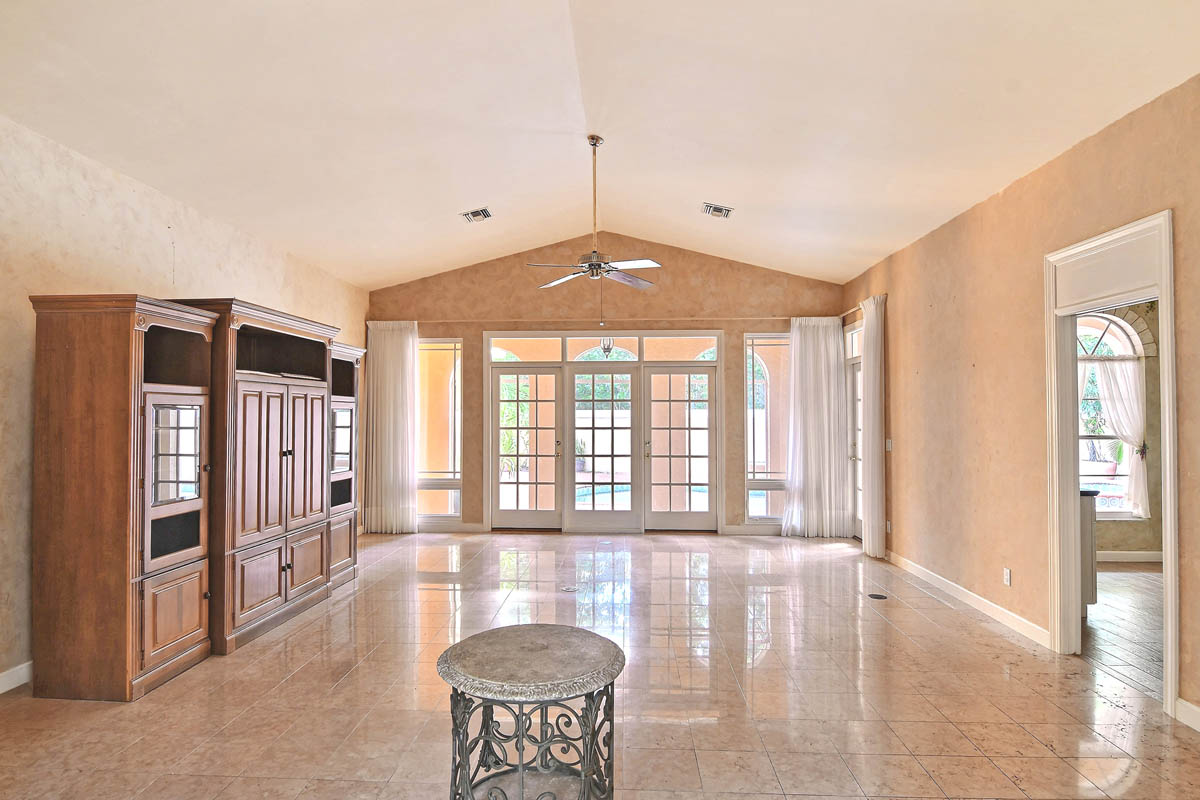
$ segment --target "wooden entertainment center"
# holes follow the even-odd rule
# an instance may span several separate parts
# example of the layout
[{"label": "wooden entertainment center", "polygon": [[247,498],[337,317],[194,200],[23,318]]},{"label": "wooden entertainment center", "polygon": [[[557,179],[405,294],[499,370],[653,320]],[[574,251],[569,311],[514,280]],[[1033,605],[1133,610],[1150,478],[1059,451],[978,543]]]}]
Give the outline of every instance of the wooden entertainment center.
[{"label": "wooden entertainment center", "polygon": [[33,689],[36,696],[104,700],[133,700],[213,653],[226,654],[292,616],[329,597],[334,588],[356,577],[358,384],[363,349],[335,342],[337,328],[234,299],[159,300],[135,295],[32,296],[36,316],[33,553]]}]

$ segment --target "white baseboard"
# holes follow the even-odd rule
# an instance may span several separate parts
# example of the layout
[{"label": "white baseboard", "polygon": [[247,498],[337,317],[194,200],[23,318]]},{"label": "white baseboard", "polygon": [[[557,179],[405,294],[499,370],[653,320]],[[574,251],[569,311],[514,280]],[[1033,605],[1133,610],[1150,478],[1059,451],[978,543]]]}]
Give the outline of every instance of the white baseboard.
[{"label": "white baseboard", "polygon": [[1200,707],[1182,698],[1176,698],[1175,705],[1175,717],[1178,721],[1183,723],[1196,730],[1200,730]]},{"label": "white baseboard", "polygon": [[777,523],[747,523],[749,524],[725,525],[720,529],[719,533],[723,535],[746,535],[769,536],[781,536],[781,524]]},{"label": "white baseboard", "polygon": [[1163,562],[1163,555],[1161,551],[1097,551],[1096,557],[1098,562]]},{"label": "white baseboard", "polygon": [[28,661],[7,670],[0,674],[0,694],[6,692],[23,684],[31,682],[32,678],[32,661]]},{"label": "white baseboard", "polygon": [[423,533],[484,533],[490,529],[482,523],[465,523],[460,520],[434,517],[420,517],[418,521],[418,532]]},{"label": "white baseboard", "polygon": [[890,562],[992,618],[1043,647],[1050,648],[1050,636],[1049,631],[987,599],[889,550],[886,557]]}]

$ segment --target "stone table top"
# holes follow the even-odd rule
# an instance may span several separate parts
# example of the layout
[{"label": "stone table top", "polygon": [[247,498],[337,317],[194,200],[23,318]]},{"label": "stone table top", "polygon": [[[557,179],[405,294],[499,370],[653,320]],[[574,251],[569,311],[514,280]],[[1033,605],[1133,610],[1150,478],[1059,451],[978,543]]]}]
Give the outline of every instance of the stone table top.
[{"label": "stone table top", "polygon": [[484,699],[519,702],[537,702],[570,698],[597,690],[613,682],[623,669],[626,657],[620,647],[598,634],[572,626],[544,624],[529,624],[503,627],[481,632],[453,645],[443,652],[437,662],[437,673],[450,685],[467,694]]}]

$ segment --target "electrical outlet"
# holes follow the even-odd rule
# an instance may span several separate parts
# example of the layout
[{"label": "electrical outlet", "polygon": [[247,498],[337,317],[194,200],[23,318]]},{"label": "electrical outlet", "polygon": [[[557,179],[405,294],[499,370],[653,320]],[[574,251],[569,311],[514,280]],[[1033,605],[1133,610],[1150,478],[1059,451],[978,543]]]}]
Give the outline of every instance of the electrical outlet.
[{"label": "electrical outlet", "polygon": [[1012,577],[1010,568],[1005,567],[1003,570],[1003,581],[1004,585],[1008,586],[1012,586]]},{"label": "electrical outlet", "polygon": [[887,438],[885,441],[885,451],[890,452],[893,448],[891,439]]},{"label": "electrical outlet", "polygon": [[886,520],[886,532],[891,534],[892,530],[892,524],[890,520]]}]

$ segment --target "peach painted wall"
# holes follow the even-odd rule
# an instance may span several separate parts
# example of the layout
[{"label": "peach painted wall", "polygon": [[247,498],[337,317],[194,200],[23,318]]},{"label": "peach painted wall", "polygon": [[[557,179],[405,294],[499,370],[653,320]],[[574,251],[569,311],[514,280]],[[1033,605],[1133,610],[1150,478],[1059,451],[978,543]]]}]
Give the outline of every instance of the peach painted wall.
[{"label": "peach painted wall", "polygon": [[[832,284],[602,231],[599,248],[617,259],[649,256],[665,266],[645,275],[657,284],[652,290],[636,290],[605,280],[605,317],[611,330],[722,330],[725,348],[721,368],[725,446],[725,523],[742,524],[745,511],[744,334],[787,331],[787,317],[831,315],[841,312],[842,288]],[[600,315],[598,283],[582,279],[546,291],[536,288],[562,272],[525,267],[526,262],[572,263],[591,249],[589,236],[573,239],[372,292],[368,319],[417,321],[423,338],[460,338],[463,342],[463,521],[474,524],[483,520],[483,408],[476,398],[482,397],[483,331],[596,330]]]},{"label": "peach painted wall", "polygon": [[30,550],[33,365],[35,319],[28,294],[137,293],[159,297],[235,296],[342,327],[341,340],[360,345],[364,342],[367,292],[269,247],[150,188],[0,117],[0,258],[4,290],[0,300],[0,379],[5,399],[0,405],[0,594],[0,673],[30,660]]},{"label": "peach painted wall", "polygon": [[[887,363],[889,434],[895,443],[889,464],[890,549],[1045,628],[1048,618],[1048,519],[1043,277],[1043,255],[1167,208],[1174,211],[1174,236],[1180,491],[1179,504],[1182,610],[1181,696],[1200,701],[1200,499],[1194,476],[1200,471],[1200,451],[1186,445],[1200,437],[1200,276],[1200,79],[1199,75],[1118,121],[877,265],[845,286],[844,304],[852,304],[871,294],[887,292]],[[1002,585],[1002,566],[1013,570],[1013,586]]]}]

